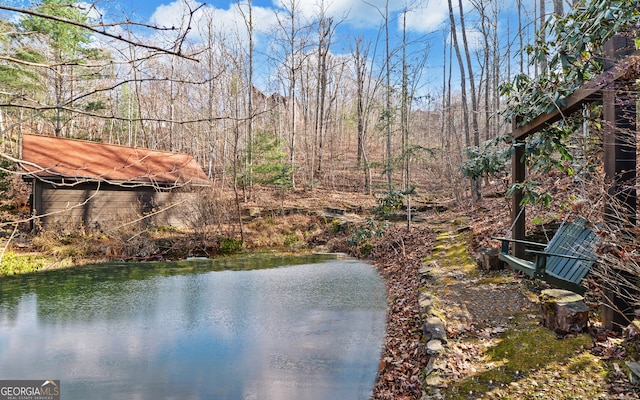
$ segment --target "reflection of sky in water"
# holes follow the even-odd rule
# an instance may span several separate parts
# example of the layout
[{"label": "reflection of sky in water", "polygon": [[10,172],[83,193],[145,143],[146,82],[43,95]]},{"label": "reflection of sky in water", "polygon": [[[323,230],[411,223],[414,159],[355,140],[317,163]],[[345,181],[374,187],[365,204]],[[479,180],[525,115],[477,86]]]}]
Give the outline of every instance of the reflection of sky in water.
[{"label": "reflection of sky in water", "polygon": [[6,302],[0,297],[0,378],[5,379],[59,379],[64,400],[82,399],[367,399],[372,388],[384,335],[385,305],[384,283],[371,267],[360,262],[340,260],[323,263],[262,270],[195,273],[170,276],[154,276],[136,280],[94,280],[89,284],[71,289],[49,283],[46,291],[25,290],[17,300]]}]

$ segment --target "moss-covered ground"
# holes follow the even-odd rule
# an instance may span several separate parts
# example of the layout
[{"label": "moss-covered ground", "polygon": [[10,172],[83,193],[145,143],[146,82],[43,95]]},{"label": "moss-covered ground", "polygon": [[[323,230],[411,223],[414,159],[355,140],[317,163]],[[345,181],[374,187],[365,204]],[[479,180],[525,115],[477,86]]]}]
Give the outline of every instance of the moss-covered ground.
[{"label": "moss-covered ground", "polygon": [[593,354],[594,340],[589,334],[561,336],[541,326],[539,309],[536,303],[538,287],[531,281],[518,277],[508,270],[486,271],[480,269],[469,251],[472,232],[464,227],[464,222],[459,220],[444,220],[435,222],[433,227],[438,233],[431,256],[426,260],[434,277],[425,289],[436,296],[447,326],[448,342],[433,374],[439,374],[439,379],[427,379],[434,384],[426,390],[426,398],[463,399],[598,399],[611,398],[609,393],[612,364]]}]

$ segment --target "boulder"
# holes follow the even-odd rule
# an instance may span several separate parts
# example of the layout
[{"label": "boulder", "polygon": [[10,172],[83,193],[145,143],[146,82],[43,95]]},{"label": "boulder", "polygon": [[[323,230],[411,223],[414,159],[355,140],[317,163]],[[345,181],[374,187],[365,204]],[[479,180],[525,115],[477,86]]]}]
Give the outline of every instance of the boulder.
[{"label": "boulder", "polygon": [[442,341],[437,339],[433,339],[427,342],[427,354],[433,356],[433,355],[437,356],[441,355],[444,351],[444,348],[442,344]]},{"label": "boulder", "polygon": [[441,342],[446,343],[446,331],[445,326],[443,322],[440,318],[434,317],[429,317],[424,321],[423,326],[423,332],[427,342],[431,340],[440,340]]}]

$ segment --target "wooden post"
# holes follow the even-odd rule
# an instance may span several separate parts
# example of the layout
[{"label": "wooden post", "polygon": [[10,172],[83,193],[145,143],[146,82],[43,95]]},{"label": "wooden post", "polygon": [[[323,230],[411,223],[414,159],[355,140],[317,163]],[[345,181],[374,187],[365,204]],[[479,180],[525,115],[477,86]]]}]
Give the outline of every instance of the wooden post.
[{"label": "wooden post", "polygon": [[[618,90],[615,84],[603,93],[604,108],[603,112],[606,126],[604,142],[604,161],[606,178],[611,185],[609,191],[612,201],[608,202],[605,217],[610,222],[622,227],[635,225],[637,197],[635,188],[636,172],[636,100],[627,94],[628,90]],[[613,68],[617,61],[633,53],[635,46],[634,41],[621,36],[616,36],[605,44],[605,69]],[[628,81],[618,81],[618,85],[633,84]]]},{"label": "wooden post", "polygon": [[[620,80],[611,85],[603,94],[603,113],[605,122],[604,155],[605,174],[609,187],[608,192],[609,196],[605,208],[605,221],[623,234],[627,232],[633,233],[632,229],[636,222],[637,193],[635,188],[636,172],[636,99],[628,95],[628,90],[619,90],[619,86],[633,83],[628,81]],[[633,310],[628,303],[617,294],[623,291],[629,292],[628,288],[608,287],[605,281],[605,294],[613,304],[613,308],[604,306],[603,321],[605,328],[619,330],[633,320]],[[634,41],[621,36],[615,36],[605,44],[605,70],[611,69],[623,58],[635,52],[635,45]]]},{"label": "wooden post", "polygon": [[[521,203],[523,199],[523,195],[521,190],[516,190],[513,195],[512,201],[511,220],[513,225],[512,232],[512,238],[518,240],[525,240],[525,210]],[[524,182],[526,175],[526,167],[523,160],[525,149],[525,144],[523,140],[513,139],[514,152],[512,158],[512,183],[515,184]],[[519,258],[523,258],[525,254],[525,249],[523,244],[519,243],[513,243],[512,254]],[[517,122],[514,117],[513,124],[513,130],[515,131],[517,127]]]}]

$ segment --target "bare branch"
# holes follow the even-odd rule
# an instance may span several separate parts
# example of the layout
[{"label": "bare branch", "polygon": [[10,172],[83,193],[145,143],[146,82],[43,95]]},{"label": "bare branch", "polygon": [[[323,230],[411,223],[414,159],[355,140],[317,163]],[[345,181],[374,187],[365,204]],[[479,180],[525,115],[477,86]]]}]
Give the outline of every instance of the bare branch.
[{"label": "bare branch", "polygon": [[[181,53],[181,47],[190,28],[188,28],[178,41],[181,44],[174,50],[170,50],[155,46],[146,44],[128,39],[120,35],[110,33],[105,29],[106,25],[100,24],[96,26],[61,17],[54,16],[27,9],[12,7],[0,4],[0,10],[9,11],[33,16],[72,25],[83,28],[100,35],[121,41],[136,47],[139,47],[172,55],[189,60],[199,62],[199,60],[187,55]],[[177,30],[173,27],[171,28],[164,28],[168,30]],[[134,24],[129,21],[122,24]],[[112,24],[116,25],[120,24]]]}]

